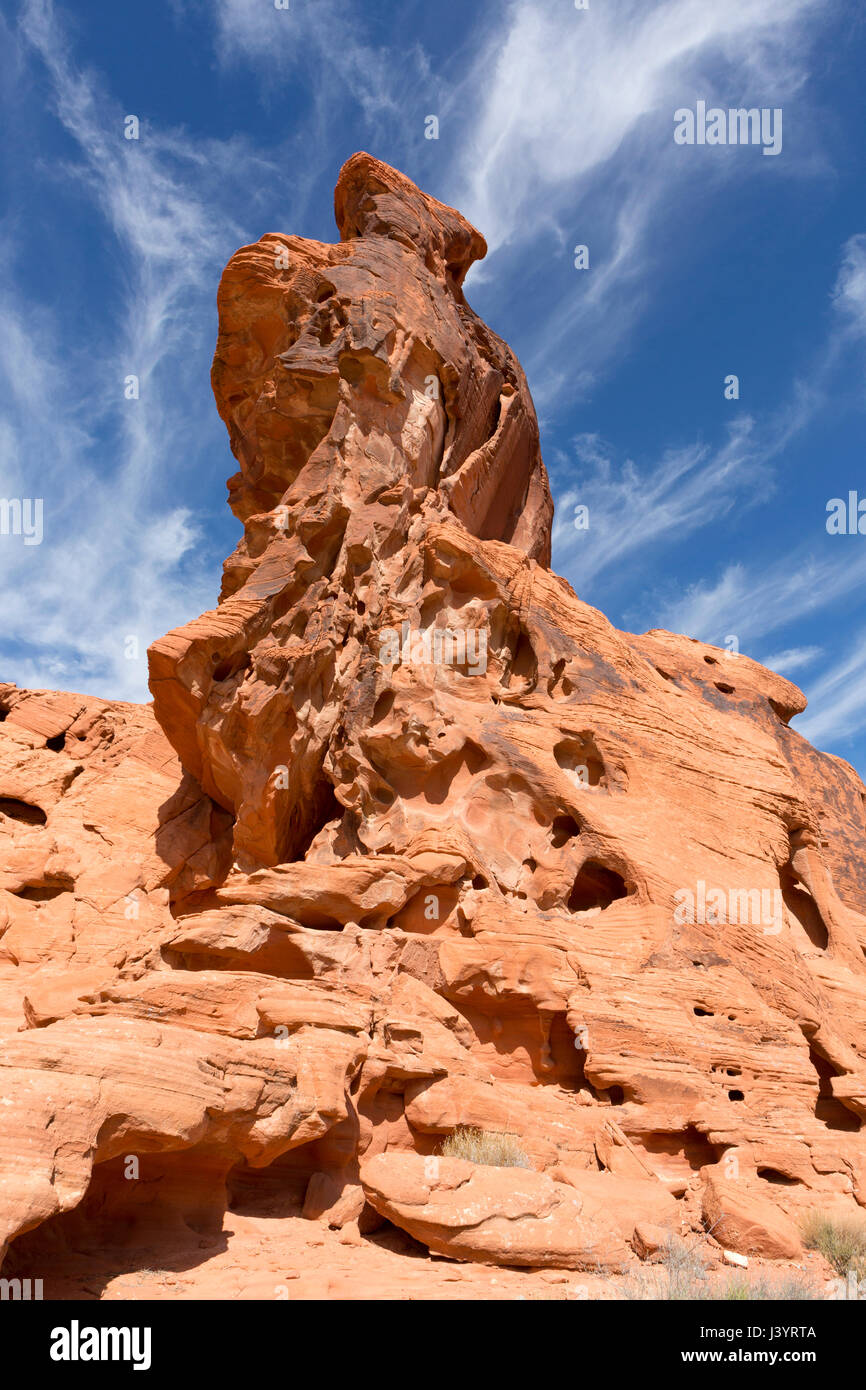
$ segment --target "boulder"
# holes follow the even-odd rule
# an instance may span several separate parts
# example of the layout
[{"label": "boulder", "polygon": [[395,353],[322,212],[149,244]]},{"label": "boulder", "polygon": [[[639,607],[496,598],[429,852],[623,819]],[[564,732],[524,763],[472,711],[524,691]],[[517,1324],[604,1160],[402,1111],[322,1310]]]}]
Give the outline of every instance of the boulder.
[{"label": "boulder", "polygon": [[704,1188],[702,1209],[707,1228],[722,1246],[741,1255],[752,1255],[772,1259],[794,1259],[802,1255],[802,1243],[796,1226],[776,1204],[734,1181],[709,1175]]},{"label": "boulder", "polygon": [[420,1156],[416,1154],[384,1153],[363,1164],[360,1177],[368,1202],[383,1216],[435,1252],[459,1260],[487,1262],[500,1265],[561,1268],[618,1272],[627,1262],[629,1251],[613,1226],[572,1187],[555,1181],[547,1175],[520,1168],[481,1166],[459,1159]]}]

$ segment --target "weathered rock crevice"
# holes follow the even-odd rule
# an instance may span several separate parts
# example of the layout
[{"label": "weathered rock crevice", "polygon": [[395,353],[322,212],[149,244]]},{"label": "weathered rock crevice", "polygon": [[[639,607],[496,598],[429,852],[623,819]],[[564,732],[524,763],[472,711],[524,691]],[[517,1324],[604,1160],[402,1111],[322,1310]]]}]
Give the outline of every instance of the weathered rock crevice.
[{"label": "weathered rock crevice", "polygon": [[[215,608],[156,641],[149,652],[152,707],[0,686],[0,1093],[11,1098],[0,1134],[0,1244],[15,1269],[112,1241],[133,1250],[157,1233],[206,1254],[225,1244],[225,1213],[317,1223],[364,1247],[376,1229],[405,1253],[532,1268],[620,1269],[636,1258],[635,1225],[646,1221],[784,1259],[799,1253],[798,1217],[820,1203],[849,1214],[866,1203],[866,870],[866,790],[851,768],[812,749],[787,723],[806,703],[796,687],[750,660],[668,632],[621,633],[549,570],[552,506],[531,396],[519,362],[465,303],[462,280],[486,245],[465,219],[368,154],[346,163],[336,189],[337,245],[272,234],[233,255],[221,280],[213,389],[238,464],[228,499],[243,528]],[[483,1166],[439,1153],[444,1139],[465,1126],[511,1137],[526,1167]]]}]

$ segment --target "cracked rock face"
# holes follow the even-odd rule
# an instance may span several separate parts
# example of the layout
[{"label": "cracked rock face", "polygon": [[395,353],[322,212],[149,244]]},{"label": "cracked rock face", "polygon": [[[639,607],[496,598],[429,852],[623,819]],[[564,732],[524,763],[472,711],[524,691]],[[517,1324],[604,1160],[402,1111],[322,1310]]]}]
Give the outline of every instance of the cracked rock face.
[{"label": "cracked rock face", "polygon": [[[233,256],[221,281],[213,388],[239,467],[228,488],[244,537],[226,564],[219,606],[156,642],[149,653],[153,708],[0,687],[0,1167],[0,1239],[22,1252],[111,1223],[129,1231],[174,1222],[193,1233],[218,1227],[229,1194],[269,1183],[296,1196],[298,1214],[339,1225],[391,1222],[441,1254],[497,1264],[609,1269],[632,1257],[634,1225],[723,1231],[727,1247],[779,1258],[797,1254],[802,1213],[866,1206],[866,790],[850,766],[812,749],[787,723],[805,704],[796,687],[752,661],[668,632],[620,633],[549,569],[552,507],[531,397],[519,362],[467,305],[460,285],[485,242],[466,221],[366,154],[346,164],[336,187],[337,245],[271,234]],[[443,1138],[464,1124],[517,1136],[534,1173],[435,1158]],[[132,1155],[151,1185],[123,1181]]]}]

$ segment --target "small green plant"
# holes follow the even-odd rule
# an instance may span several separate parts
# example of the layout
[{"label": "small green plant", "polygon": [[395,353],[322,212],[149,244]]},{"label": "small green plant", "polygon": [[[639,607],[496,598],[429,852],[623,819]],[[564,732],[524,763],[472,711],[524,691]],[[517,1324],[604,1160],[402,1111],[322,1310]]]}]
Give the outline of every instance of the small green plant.
[{"label": "small green plant", "polygon": [[804,1220],[802,1231],[805,1247],[818,1251],[824,1256],[839,1276],[844,1277],[853,1272],[857,1278],[866,1278],[866,1218],[858,1217],[836,1216],[828,1213],[812,1212]]},{"label": "small green plant", "polygon": [[505,1132],[485,1131],[475,1127],[458,1127],[442,1143],[440,1150],[441,1156],[464,1159],[479,1165],[501,1167],[532,1168],[531,1162],[521,1147],[517,1136]]}]

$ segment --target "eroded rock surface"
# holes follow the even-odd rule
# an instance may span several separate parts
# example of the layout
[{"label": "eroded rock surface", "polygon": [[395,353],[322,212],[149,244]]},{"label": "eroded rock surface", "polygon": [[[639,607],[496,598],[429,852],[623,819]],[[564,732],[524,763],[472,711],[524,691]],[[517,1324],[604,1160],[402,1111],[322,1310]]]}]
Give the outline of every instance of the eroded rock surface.
[{"label": "eroded rock surface", "polygon": [[[213,389],[239,465],[228,492],[245,534],[226,566],[219,606],[155,643],[150,653],[152,708],[0,686],[0,1224],[13,1264],[88,1238],[135,1240],[168,1224],[192,1235],[218,1231],[225,1208],[276,1191],[310,1219],[363,1236],[385,1220],[457,1260],[609,1269],[652,1246],[633,1231],[720,1229],[730,1246],[775,1257],[795,1253],[802,1212],[866,1207],[866,880],[866,790],[850,766],[812,749],[787,723],[805,704],[796,687],[753,662],[681,636],[620,633],[548,568],[552,508],[531,398],[519,362],[467,305],[460,284],[485,243],[463,218],[362,153],[339,175],[336,245],[271,234],[233,256],[221,281]],[[463,1124],[518,1135],[532,1169],[484,1169],[434,1157],[444,1137]]]},{"label": "eroded rock surface", "polygon": [[516,1168],[483,1166],[463,1160],[402,1153],[379,1154],[362,1167],[362,1186],[374,1209],[437,1253],[461,1259],[513,1266],[583,1268],[605,1272],[620,1272],[626,1263],[626,1246],[613,1228],[601,1202],[541,1173]]}]

